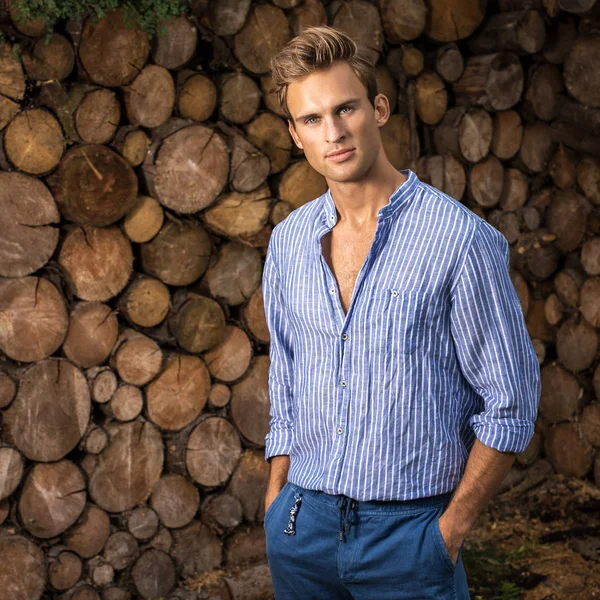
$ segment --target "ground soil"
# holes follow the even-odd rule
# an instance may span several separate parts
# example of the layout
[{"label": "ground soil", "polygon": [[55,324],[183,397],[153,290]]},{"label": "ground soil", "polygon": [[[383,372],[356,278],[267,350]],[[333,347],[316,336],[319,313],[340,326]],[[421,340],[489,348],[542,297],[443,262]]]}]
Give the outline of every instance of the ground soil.
[{"label": "ground soil", "polygon": [[547,461],[541,460],[528,469],[514,468],[497,495],[481,514],[474,528],[465,541],[463,555],[472,600],[600,600],[600,490],[594,483],[556,474]]}]

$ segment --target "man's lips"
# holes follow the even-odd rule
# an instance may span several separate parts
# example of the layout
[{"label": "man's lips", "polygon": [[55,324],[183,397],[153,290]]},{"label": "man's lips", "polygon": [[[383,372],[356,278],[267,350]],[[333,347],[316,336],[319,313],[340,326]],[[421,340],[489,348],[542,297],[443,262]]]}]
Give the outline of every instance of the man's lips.
[{"label": "man's lips", "polygon": [[342,161],[348,157],[354,152],[355,148],[346,149],[334,152],[327,155],[327,159],[337,162]]}]

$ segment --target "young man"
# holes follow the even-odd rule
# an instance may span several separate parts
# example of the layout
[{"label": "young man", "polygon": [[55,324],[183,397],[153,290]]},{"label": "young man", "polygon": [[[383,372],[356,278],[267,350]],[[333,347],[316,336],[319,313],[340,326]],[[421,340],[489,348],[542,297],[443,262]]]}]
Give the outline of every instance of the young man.
[{"label": "young man", "polygon": [[423,183],[409,170],[398,172],[385,156],[379,131],[391,115],[387,97],[377,93],[374,68],[358,54],[355,42],[333,28],[307,28],[272,60],[273,79],[289,123],[290,133],[312,166],[327,178],[328,192],[294,211],[272,231],[263,277],[265,311],[271,336],[269,386],[272,416],[264,455],[272,468],[264,507],[267,554],[277,600],[340,599],[463,599],[470,598],[461,556],[463,540],[511,467],[515,453],[525,450],[533,433],[540,392],[539,367],[508,272],[509,248],[503,235],[456,200]]}]

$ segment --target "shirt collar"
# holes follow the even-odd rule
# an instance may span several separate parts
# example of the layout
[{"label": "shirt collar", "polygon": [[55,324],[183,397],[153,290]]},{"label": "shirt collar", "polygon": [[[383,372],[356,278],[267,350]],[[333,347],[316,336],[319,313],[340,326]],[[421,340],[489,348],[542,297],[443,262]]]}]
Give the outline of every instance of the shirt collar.
[{"label": "shirt collar", "polygon": [[[394,215],[410,198],[413,194],[419,181],[417,175],[409,169],[399,171],[408,178],[394,191],[390,197],[389,202],[378,211],[378,218],[385,219]],[[329,187],[325,194],[322,212],[322,220],[331,228],[337,223],[338,217],[335,205]]]}]

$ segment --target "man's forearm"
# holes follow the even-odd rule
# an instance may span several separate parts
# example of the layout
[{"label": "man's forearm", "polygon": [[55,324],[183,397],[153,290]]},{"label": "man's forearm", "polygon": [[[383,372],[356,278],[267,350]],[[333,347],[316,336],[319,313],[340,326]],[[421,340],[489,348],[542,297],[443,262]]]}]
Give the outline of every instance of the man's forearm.
[{"label": "man's forearm", "polygon": [[440,519],[440,529],[444,529],[450,541],[459,540],[458,545],[460,545],[477,520],[482,511],[495,494],[514,462],[515,454],[500,452],[485,445],[477,439],[473,446],[462,477],[448,506]]},{"label": "man's forearm", "polygon": [[287,476],[290,464],[290,458],[286,455],[280,455],[276,456],[273,456],[269,462],[270,466],[269,484],[268,485],[269,489],[279,491],[284,486],[287,481]]}]

